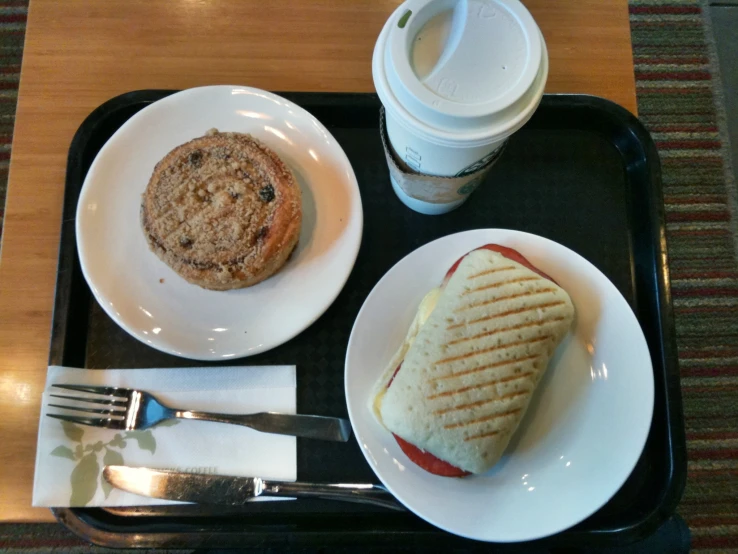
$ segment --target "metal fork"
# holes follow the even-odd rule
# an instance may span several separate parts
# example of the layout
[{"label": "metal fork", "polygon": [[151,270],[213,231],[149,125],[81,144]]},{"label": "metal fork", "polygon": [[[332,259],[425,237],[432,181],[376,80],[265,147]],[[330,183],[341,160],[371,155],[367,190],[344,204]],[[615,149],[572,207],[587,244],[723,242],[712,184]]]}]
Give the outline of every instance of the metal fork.
[{"label": "metal fork", "polygon": [[334,441],[345,442],[349,439],[351,432],[350,424],[347,419],[309,415],[291,415],[268,412],[241,415],[182,410],[165,406],[152,395],[143,391],[125,388],[73,385],[52,385],[57,388],[80,392],[96,394],[103,397],[86,397],[51,394],[52,397],[81,402],[95,406],[88,407],[52,404],[48,407],[58,408],[98,415],[100,417],[85,417],[76,415],[54,414],[46,413],[47,416],[69,422],[110,429],[131,431],[147,429],[165,420],[176,418],[181,419],[200,420],[241,425],[263,432]]}]

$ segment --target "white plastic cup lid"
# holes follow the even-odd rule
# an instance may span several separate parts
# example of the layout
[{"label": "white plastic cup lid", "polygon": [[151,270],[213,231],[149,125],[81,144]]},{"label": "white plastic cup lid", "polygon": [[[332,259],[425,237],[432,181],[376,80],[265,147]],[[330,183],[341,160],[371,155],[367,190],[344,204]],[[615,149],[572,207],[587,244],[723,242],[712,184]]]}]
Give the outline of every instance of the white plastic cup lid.
[{"label": "white plastic cup lid", "polygon": [[518,0],[408,0],[395,11],[386,24],[375,48],[373,67],[375,87],[387,109],[402,112],[403,119],[414,119],[438,130],[477,136],[508,134],[516,129],[518,116],[540,101],[548,66],[545,45],[539,29],[531,15]]}]

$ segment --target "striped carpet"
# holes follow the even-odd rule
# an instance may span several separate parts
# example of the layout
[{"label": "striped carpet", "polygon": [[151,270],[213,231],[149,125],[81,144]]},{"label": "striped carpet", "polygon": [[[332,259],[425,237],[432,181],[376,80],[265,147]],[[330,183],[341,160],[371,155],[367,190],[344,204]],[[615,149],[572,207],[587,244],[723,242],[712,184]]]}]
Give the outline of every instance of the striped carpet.
[{"label": "striped carpet", "polygon": [[2,230],[12,136],[22,55],[28,0],[0,0],[0,7],[0,235]]},{"label": "striped carpet", "polygon": [[[694,553],[738,552],[738,269],[736,263],[736,218],[731,218],[732,209],[724,162],[725,148],[721,136],[722,122],[714,99],[718,91],[713,82],[711,44],[706,40],[703,7],[699,0],[630,0],[630,11],[639,113],[657,143],[662,159],[670,261],[682,378],[688,445],[689,472],[687,487],[678,511],[691,527]],[[26,0],[0,0],[0,205],[4,205],[4,198],[27,4]],[[7,552],[103,552],[97,548],[87,546],[57,525],[0,525],[0,550]]]},{"label": "striped carpet", "polygon": [[724,151],[714,100],[718,85],[712,81],[710,48],[706,40],[702,6],[697,0],[675,1],[636,1],[630,3],[630,12],[639,114],[658,146],[662,161],[668,244],[686,424],[688,456],[688,483],[678,511],[691,528],[694,552],[738,552],[738,275],[735,253],[736,219],[731,219],[732,209],[723,159]]}]

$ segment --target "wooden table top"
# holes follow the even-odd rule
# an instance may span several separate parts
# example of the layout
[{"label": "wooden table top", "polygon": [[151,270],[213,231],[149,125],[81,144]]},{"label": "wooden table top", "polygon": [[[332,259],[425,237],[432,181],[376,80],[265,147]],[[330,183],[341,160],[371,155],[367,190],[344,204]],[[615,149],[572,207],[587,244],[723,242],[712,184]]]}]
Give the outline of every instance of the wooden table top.
[{"label": "wooden table top", "polygon": [[[400,0],[324,0],[305,2],[282,0],[66,0],[31,0],[20,86],[0,268],[0,484],[0,521],[52,521],[50,511],[31,507],[37,427],[47,363],[67,151],[76,128],[95,107],[114,96],[135,89],[177,89],[212,84],[243,84],[270,90],[337,91],[372,92],[371,53],[379,30]],[[541,28],[549,48],[550,64],[547,92],[584,93],[607,97],[635,113],[636,105],[627,0],[579,0],[575,2],[524,0]]]}]

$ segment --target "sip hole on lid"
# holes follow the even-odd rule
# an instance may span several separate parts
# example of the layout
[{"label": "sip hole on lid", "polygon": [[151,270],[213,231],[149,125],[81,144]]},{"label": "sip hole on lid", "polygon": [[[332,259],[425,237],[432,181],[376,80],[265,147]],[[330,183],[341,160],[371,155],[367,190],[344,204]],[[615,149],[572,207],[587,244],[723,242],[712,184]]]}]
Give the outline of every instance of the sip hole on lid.
[{"label": "sip hole on lid", "polygon": [[518,100],[532,85],[537,75],[542,54],[540,32],[527,10],[516,0],[410,0],[395,29],[390,32],[385,53],[387,62],[392,65],[397,79],[396,84],[414,95],[428,108],[451,117],[477,117],[501,110]]},{"label": "sip hole on lid", "polygon": [[518,0],[408,0],[397,8],[388,21],[378,39],[373,58],[373,72],[376,89],[384,106],[403,125],[435,141],[474,144],[503,139],[525,123],[540,101],[548,71],[548,59],[544,40],[532,16]]}]

